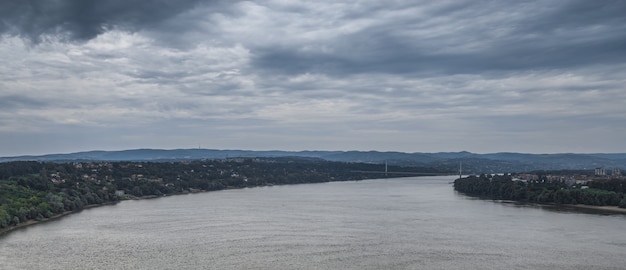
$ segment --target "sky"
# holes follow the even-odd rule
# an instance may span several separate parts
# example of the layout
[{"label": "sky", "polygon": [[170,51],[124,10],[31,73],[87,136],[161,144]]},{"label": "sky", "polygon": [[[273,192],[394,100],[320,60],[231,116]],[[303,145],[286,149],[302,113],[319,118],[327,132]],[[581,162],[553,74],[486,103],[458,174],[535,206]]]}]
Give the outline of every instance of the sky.
[{"label": "sky", "polygon": [[28,155],[145,148],[169,149],[190,148],[264,150],[341,150],[423,152],[619,153],[626,153],[626,0],[483,1],[479,0],[426,1],[406,0],[307,1],[269,0],[250,1],[156,0],[0,0],[0,156]]}]

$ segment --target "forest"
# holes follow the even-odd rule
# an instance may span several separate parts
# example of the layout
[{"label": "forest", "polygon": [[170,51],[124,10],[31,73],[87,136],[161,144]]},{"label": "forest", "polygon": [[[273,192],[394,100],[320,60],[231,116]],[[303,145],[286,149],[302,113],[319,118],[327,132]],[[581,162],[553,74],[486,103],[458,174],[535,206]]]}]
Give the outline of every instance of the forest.
[{"label": "forest", "polygon": [[626,180],[614,179],[603,181],[592,181],[586,187],[576,186],[569,186],[561,182],[550,182],[541,180],[537,181],[514,181],[510,175],[495,175],[483,174],[479,176],[471,176],[464,178],[458,179],[454,181],[454,189],[468,195],[500,200],[508,200],[537,203],[568,204],[581,204],[599,206],[618,206],[621,208],[626,208],[626,199],[624,195],[626,191]]},{"label": "forest", "polygon": [[120,200],[196,192],[273,185],[358,180],[377,178],[411,176],[411,172],[425,172],[440,173],[436,169],[411,167],[389,166],[389,170],[396,173],[387,175],[379,172],[384,171],[384,165],[375,164],[334,162],[311,158],[234,158],[230,159],[173,162],[68,162],[62,163],[27,161],[0,163],[0,230],[32,221],[41,221],[60,214],[77,211],[89,206],[114,203]]}]

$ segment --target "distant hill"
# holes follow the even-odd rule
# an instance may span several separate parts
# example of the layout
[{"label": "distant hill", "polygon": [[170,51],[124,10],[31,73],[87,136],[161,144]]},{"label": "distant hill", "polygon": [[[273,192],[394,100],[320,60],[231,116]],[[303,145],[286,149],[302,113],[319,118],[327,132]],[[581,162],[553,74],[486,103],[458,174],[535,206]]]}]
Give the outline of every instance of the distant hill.
[{"label": "distant hill", "polygon": [[459,164],[463,163],[463,171],[467,173],[485,173],[518,172],[540,170],[591,170],[598,167],[626,169],[626,153],[608,154],[576,154],[572,153],[556,154],[529,154],[504,152],[500,153],[480,154],[465,152],[415,153],[367,151],[262,151],[240,150],[188,149],[164,150],[160,149],[136,149],[132,150],[112,151],[93,151],[64,154],[56,154],[33,156],[0,157],[0,162],[21,161],[27,160],[34,161],[68,162],[79,161],[146,161],[159,162],[210,159],[269,157],[296,157],[317,158],[332,161],[372,163],[387,163],[391,165],[412,166],[427,166],[443,170],[458,170]]}]

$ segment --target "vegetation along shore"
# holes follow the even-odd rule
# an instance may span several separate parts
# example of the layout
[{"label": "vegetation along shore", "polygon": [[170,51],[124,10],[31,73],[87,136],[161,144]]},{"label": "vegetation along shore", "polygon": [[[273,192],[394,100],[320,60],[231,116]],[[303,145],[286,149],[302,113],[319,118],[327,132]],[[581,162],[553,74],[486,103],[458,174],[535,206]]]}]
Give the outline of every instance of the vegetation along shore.
[{"label": "vegetation along shore", "polygon": [[0,163],[0,233],[23,226],[52,219],[88,208],[105,204],[112,204],[124,199],[148,198],[205,191],[273,185],[358,180],[389,177],[413,176],[415,172],[438,174],[442,172],[431,168],[389,166],[388,170],[395,173],[383,175],[384,165],[375,164],[335,162],[311,158],[234,158],[232,159],[206,160],[175,162],[67,162],[63,163],[23,161]]},{"label": "vegetation along shore", "polygon": [[622,179],[611,179],[604,181],[594,181],[590,182],[586,185],[567,185],[565,182],[537,180],[526,181],[518,180],[514,180],[511,175],[496,175],[482,174],[479,176],[471,176],[454,180],[454,189],[467,195],[498,200],[556,205],[561,207],[582,209],[626,214],[626,180]]}]

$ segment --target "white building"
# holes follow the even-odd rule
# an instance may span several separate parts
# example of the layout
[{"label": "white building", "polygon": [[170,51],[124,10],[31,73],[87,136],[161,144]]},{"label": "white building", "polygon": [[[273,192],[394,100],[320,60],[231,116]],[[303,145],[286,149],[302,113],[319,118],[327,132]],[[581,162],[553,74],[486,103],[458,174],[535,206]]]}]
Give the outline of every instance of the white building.
[{"label": "white building", "polygon": [[605,168],[595,168],[595,175],[598,176],[606,176],[606,172]]}]

